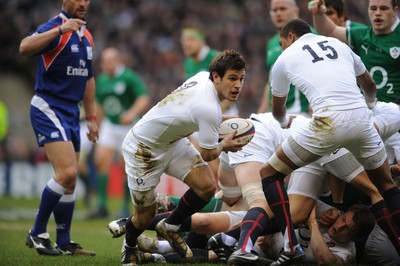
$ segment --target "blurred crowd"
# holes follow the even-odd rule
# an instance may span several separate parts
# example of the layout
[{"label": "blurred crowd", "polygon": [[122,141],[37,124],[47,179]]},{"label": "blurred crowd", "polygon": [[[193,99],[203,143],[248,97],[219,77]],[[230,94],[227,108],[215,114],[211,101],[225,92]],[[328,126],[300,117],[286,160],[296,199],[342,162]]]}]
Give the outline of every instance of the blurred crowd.
[{"label": "blurred crowd", "polygon": [[[100,1],[91,1],[91,7],[87,16],[87,26],[92,32],[95,43],[94,57],[96,73],[99,73],[99,54],[105,47],[114,46],[121,51],[128,67],[132,68],[142,76],[149,88],[152,102],[155,103],[171,91],[184,80],[183,56],[180,40],[182,28],[188,25],[200,25],[206,31],[208,46],[219,50],[233,48],[243,53],[250,66],[247,73],[244,89],[238,102],[240,114],[244,117],[257,110],[267,78],[265,59],[266,53],[265,49],[268,39],[277,32],[269,16],[269,0],[242,1],[238,0],[208,0],[196,1],[174,0],[118,0],[120,1],[104,0]],[[20,55],[18,51],[20,40],[50,18],[59,13],[60,1],[40,0],[1,0],[0,5],[0,21],[3,26],[0,29],[0,73],[5,74],[9,73],[16,74],[25,80],[32,90],[26,93],[32,95],[37,60]],[[367,1],[347,0],[346,4],[352,20],[369,24],[367,16]],[[307,1],[298,1],[300,9],[300,17],[311,23],[311,15],[307,9]]]}]

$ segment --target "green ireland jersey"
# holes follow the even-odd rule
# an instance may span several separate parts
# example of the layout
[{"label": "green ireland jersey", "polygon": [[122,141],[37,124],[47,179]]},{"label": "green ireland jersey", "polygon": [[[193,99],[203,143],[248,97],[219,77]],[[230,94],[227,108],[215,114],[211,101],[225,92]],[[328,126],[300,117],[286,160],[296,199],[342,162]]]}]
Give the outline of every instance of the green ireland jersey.
[{"label": "green ireland jersey", "polygon": [[105,116],[114,124],[119,124],[119,116],[125,111],[129,109],[138,97],[149,94],[147,88],[139,75],[128,68],[123,68],[114,78],[105,74],[100,74],[96,81],[96,100],[102,107],[105,113]]},{"label": "green ireland jersey", "polygon": [[346,28],[347,40],[349,45],[357,55],[359,55],[375,82],[377,87],[377,97],[379,101],[388,102],[394,102],[400,95],[400,24],[398,19],[397,23],[391,33],[384,35],[376,35],[373,31],[372,27],[361,24],[352,23]]},{"label": "green ireland jersey", "polygon": [[211,48],[203,60],[197,62],[191,57],[186,57],[184,61],[185,78],[187,79],[202,71],[207,71],[209,70],[209,66],[214,57],[220,52]]}]

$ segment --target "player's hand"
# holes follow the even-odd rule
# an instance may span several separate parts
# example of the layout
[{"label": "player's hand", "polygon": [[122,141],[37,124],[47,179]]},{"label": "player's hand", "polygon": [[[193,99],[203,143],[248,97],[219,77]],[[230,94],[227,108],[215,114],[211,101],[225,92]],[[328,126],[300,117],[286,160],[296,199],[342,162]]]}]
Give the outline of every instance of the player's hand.
[{"label": "player's hand", "polygon": [[318,218],[318,222],[322,225],[327,226],[331,226],[341,214],[341,211],[336,208],[330,208],[319,216]]},{"label": "player's hand", "polygon": [[223,121],[233,118],[238,118],[238,116],[234,115],[222,115],[222,121]]},{"label": "player's hand", "polygon": [[236,135],[237,131],[235,131],[225,137],[221,142],[220,145],[222,145],[222,151],[227,152],[236,152],[242,150],[242,149],[247,143],[238,141],[233,139],[234,136]]},{"label": "player's hand", "polygon": [[95,120],[92,120],[87,122],[87,125],[89,132],[87,132],[87,136],[88,140],[93,141],[91,142],[97,143],[99,138],[99,135],[98,126]]},{"label": "player's hand", "polygon": [[134,117],[132,117],[132,116],[129,112],[125,112],[121,114],[119,118],[119,123],[122,125],[127,125],[132,124]]},{"label": "player's hand", "polygon": [[83,20],[75,18],[68,19],[65,23],[60,26],[63,33],[66,33],[70,31],[76,32],[82,26],[86,24],[87,23]]},{"label": "player's hand", "polygon": [[280,123],[281,127],[281,128],[286,129],[290,128],[291,125],[293,120],[296,116],[297,115],[287,115],[285,119],[285,122]]},{"label": "player's hand", "polygon": [[326,6],[324,0],[313,0],[308,3],[308,8],[312,13],[313,15],[320,14],[325,14],[326,12]]},{"label": "player's hand", "polygon": [[400,162],[396,164],[390,166],[390,172],[393,177],[397,177],[400,176]]}]

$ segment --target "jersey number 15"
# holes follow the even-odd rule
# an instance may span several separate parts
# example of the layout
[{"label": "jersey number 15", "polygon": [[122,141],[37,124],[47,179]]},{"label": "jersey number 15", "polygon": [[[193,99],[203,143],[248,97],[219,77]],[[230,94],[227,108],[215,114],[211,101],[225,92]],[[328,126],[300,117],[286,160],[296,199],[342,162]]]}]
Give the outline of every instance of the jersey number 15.
[{"label": "jersey number 15", "polygon": [[[327,41],[322,41],[317,43],[321,50],[325,51],[329,51],[329,53],[326,53],[325,56],[330,59],[336,59],[338,58],[338,54],[337,51],[331,46],[326,44],[329,42],[326,40]],[[305,45],[301,48],[304,50],[307,50],[311,55],[313,58],[312,63],[315,63],[319,61],[323,61],[324,59],[324,58],[319,56],[309,45]]]}]

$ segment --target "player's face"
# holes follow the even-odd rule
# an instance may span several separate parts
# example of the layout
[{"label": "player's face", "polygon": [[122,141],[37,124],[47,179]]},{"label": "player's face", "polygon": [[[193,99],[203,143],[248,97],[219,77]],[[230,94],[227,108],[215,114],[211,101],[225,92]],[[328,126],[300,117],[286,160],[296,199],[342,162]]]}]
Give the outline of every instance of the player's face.
[{"label": "player's face", "polygon": [[100,66],[103,72],[110,76],[114,76],[117,68],[122,62],[119,59],[118,55],[114,51],[110,50],[106,50],[104,51],[103,51],[100,62]]},{"label": "player's face", "polygon": [[237,100],[242,88],[244,82],[245,74],[245,70],[233,70],[231,69],[226,71],[225,75],[221,79],[216,72],[213,72],[214,84],[217,91],[218,96],[221,101],[226,99],[232,102]]},{"label": "player's face", "polygon": [[293,19],[298,18],[299,10],[297,6],[296,5],[294,0],[272,0],[270,7],[270,14],[272,22],[273,22],[277,29],[281,29],[287,22]]},{"label": "player's face", "polygon": [[87,12],[90,2],[89,0],[63,0],[63,9],[70,15],[74,18],[76,18],[83,19],[85,16]]},{"label": "player's face", "polygon": [[371,24],[376,34],[387,34],[391,32],[391,27],[394,23],[396,19],[396,14],[398,10],[398,7],[394,8],[391,4],[391,0],[370,0],[369,5],[368,12]]},{"label": "player's face", "polygon": [[344,16],[340,17],[339,16],[335,9],[332,7],[328,7],[327,10],[326,14],[336,25],[341,26],[345,26],[345,20]]},{"label": "player's face", "polygon": [[187,35],[183,35],[181,38],[181,42],[184,55],[188,57],[195,57],[200,52],[201,48],[205,45],[204,41],[200,40],[196,37],[192,35],[188,34]]},{"label": "player's face", "polygon": [[356,226],[354,222],[353,221],[353,217],[354,213],[352,211],[348,211],[340,216],[339,217],[335,222],[329,229],[328,232],[329,236],[333,238],[336,241],[340,243],[346,243],[352,241],[354,238],[354,233],[353,233],[356,228]]}]

